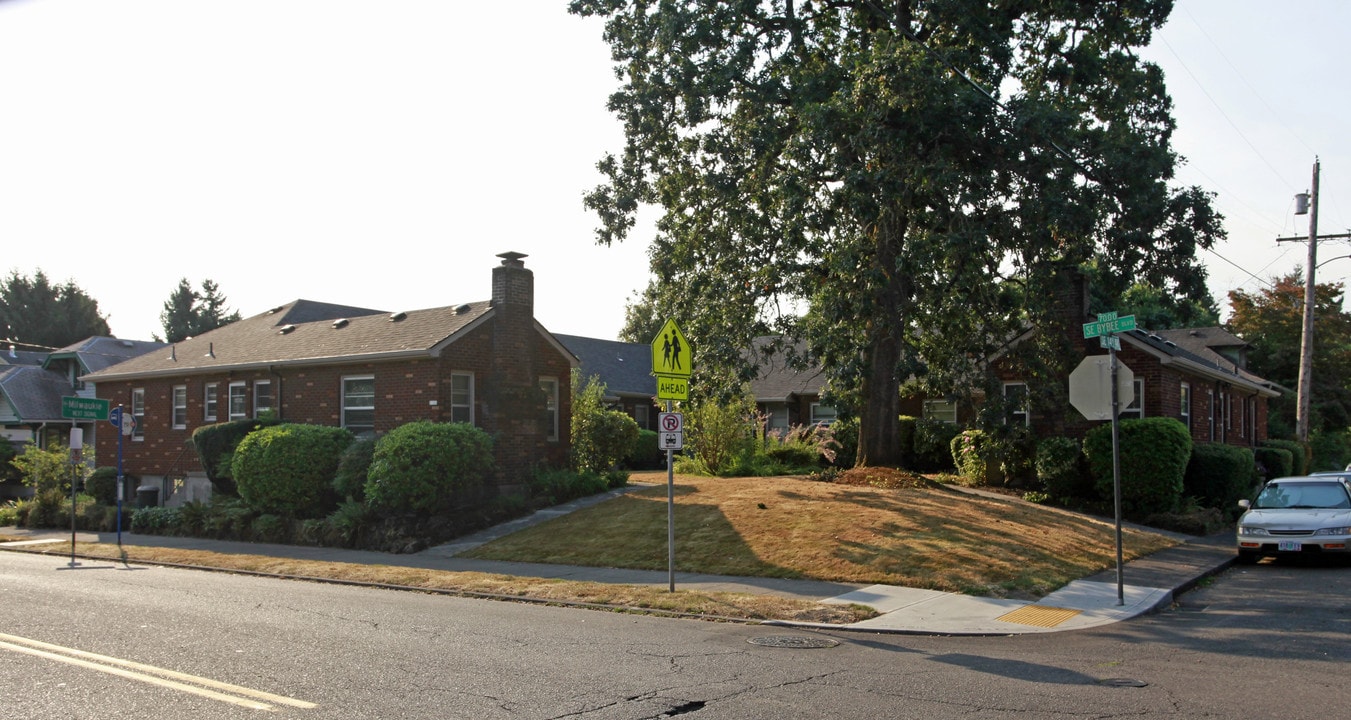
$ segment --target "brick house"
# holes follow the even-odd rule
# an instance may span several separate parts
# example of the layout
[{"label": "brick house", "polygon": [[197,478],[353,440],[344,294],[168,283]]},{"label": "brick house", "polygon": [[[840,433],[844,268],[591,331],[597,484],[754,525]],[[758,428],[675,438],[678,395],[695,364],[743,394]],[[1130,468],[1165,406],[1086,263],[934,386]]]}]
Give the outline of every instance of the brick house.
[{"label": "brick house", "polygon": [[[135,432],[123,443],[124,470],[159,488],[171,504],[208,498],[211,486],[190,442],[193,431],[205,425],[273,413],[282,421],[346,427],[359,436],[377,436],[409,421],[469,422],[493,435],[499,488],[520,488],[537,465],[563,466],[568,459],[571,400],[569,376],[578,359],[534,319],[534,274],[524,266],[522,254],[507,252],[492,273],[492,299],[437,308],[394,312],[298,300],[86,376],[97,394],[136,418]],[[116,454],[117,434],[103,431],[95,438],[100,459]]]}]

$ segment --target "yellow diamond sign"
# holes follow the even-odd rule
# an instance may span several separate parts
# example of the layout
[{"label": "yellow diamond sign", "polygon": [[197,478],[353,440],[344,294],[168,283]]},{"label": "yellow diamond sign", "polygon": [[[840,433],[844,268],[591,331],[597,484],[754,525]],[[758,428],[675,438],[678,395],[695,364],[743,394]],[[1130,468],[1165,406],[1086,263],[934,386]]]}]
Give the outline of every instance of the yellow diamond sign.
[{"label": "yellow diamond sign", "polygon": [[692,358],[692,349],[674,321],[668,319],[651,345],[652,353],[652,371],[654,375],[687,378],[691,376]]}]

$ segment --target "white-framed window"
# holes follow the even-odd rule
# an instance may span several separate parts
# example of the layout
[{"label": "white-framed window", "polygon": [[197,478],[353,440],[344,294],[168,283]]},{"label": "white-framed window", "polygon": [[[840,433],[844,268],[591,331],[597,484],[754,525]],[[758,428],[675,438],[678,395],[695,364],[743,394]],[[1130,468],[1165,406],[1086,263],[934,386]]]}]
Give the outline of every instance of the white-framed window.
[{"label": "white-framed window", "polygon": [[230,382],[228,389],[228,419],[232,421],[239,420],[247,418],[246,390],[246,383],[242,381]]},{"label": "white-framed window", "polygon": [[929,420],[955,424],[957,421],[957,405],[955,401],[939,400],[925,400],[923,404],[923,417]]},{"label": "white-framed window", "polygon": [[450,422],[474,423],[474,376],[469,373],[451,373]]},{"label": "white-framed window", "polygon": [[636,404],[633,410],[633,416],[635,421],[641,429],[650,429],[650,407],[644,404]]},{"label": "white-framed window", "polygon": [[144,388],[134,388],[131,392],[131,413],[134,419],[134,425],[132,439],[136,441],[144,440],[145,416],[145,392]]},{"label": "white-framed window", "polygon": [[1006,423],[1030,425],[1030,413],[1028,407],[1028,391],[1027,384],[1022,382],[1003,383],[1003,393],[1006,411]]},{"label": "white-framed window", "polygon": [[187,424],[187,387],[184,385],[173,386],[171,395],[172,407],[172,411],[171,416],[173,429],[185,429]]},{"label": "white-framed window", "polygon": [[810,405],[810,423],[814,425],[819,424],[829,425],[835,422],[837,418],[837,411],[835,407],[827,404],[817,402]]},{"label": "white-framed window", "polygon": [[545,395],[545,412],[543,420],[545,432],[549,441],[557,441],[559,437],[559,384],[557,378],[549,377],[541,377],[538,384]]},{"label": "white-framed window", "polygon": [[274,399],[272,389],[272,384],[270,380],[259,380],[254,382],[253,387],[253,417],[257,418],[262,413],[272,410],[274,406]]},{"label": "white-framed window", "polygon": [[370,437],[374,435],[375,421],[375,398],[374,377],[370,375],[343,377],[342,382],[342,425],[359,437]]},{"label": "white-framed window", "polygon": [[1118,419],[1141,419],[1145,417],[1143,409],[1144,381],[1141,377],[1133,380],[1133,392],[1134,396],[1132,402],[1122,407],[1118,414]]},{"label": "white-framed window", "polygon": [[204,416],[203,418],[205,422],[215,422],[217,419],[218,405],[218,384],[214,383],[209,383],[204,386]]},{"label": "white-framed window", "polygon": [[1191,387],[1189,383],[1183,382],[1180,387],[1180,402],[1179,417],[1182,423],[1190,430],[1191,428]]}]

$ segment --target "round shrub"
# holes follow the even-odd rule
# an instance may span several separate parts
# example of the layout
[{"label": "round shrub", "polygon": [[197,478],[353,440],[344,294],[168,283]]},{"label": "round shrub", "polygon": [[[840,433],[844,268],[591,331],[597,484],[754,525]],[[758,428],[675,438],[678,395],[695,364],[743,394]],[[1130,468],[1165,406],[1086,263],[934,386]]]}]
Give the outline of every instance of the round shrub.
[{"label": "round shrub", "polygon": [[960,475],[972,484],[979,485],[991,485],[998,478],[1000,473],[998,460],[992,458],[992,449],[989,436],[983,431],[978,429],[971,429],[958,433],[950,442],[950,450],[953,462]]},{"label": "round shrub", "polygon": [[1238,501],[1247,496],[1254,479],[1254,454],[1248,448],[1211,443],[1194,446],[1184,477],[1184,488],[1187,495],[1197,499],[1203,507],[1215,508],[1227,514],[1235,514]]},{"label": "round shrub", "polygon": [[954,456],[951,449],[953,441],[961,432],[961,428],[953,423],[924,419],[919,419],[914,426],[914,470],[921,472],[939,472],[955,469]]},{"label": "round shrub", "polygon": [[623,412],[601,408],[584,409],[572,418],[572,451],[574,467],[580,471],[600,472],[613,468],[630,454],[639,435],[639,429],[634,419]]},{"label": "round shrub", "polygon": [[[1260,444],[1264,447],[1275,448],[1287,450],[1291,456],[1291,466],[1288,472],[1284,473],[1285,476],[1302,476],[1308,473],[1307,460],[1307,445],[1293,440],[1269,439]],[[1276,474],[1270,477],[1278,477]]]},{"label": "round shrub", "polygon": [[476,500],[488,482],[494,466],[491,438],[482,430],[466,423],[439,423],[419,421],[397,427],[379,439],[375,448],[365,487],[366,498],[371,507],[385,514],[412,513],[441,514]]},{"label": "round shrub", "polygon": [[85,492],[101,505],[116,505],[116,481],[117,471],[115,467],[101,466],[93,471],[85,482]]},{"label": "round shrub", "polygon": [[1085,463],[1080,442],[1074,438],[1056,436],[1042,439],[1037,445],[1035,463],[1037,476],[1045,488],[1045,492],[1051,499],[1078,498],[1090,498],[1095,488]]},{"label": "round shrub", "polygon": [[1255,459],[1259,469],[1266,479],[1293,476],[1293,457],[1290,450],[1278,447],[1260,446],[1254,449]]},{"label": "round shrub", "polygon": [[648,470],[661,469],[665,467],[665,451],[660,449],[658,441],[658,433],[654,431],[640,428],[635,442],[630,451],[625,463],[626,467],[639,470]]},{"label": "round shrub", "polygon": [[[1119,453],[1123,511],[1137,517],[1174,511],[1181,501],[1186,467],[1191,455],[1192,441],[1189,430],[1179,421],[1171,417],[1120,421]],[[1114,499],[1114,483],[1111,423],[1091,429],[1085,437],[1084,447],[1099,496],[1110,501]]]},{"label": "round shrub", "polygon": [[297,517],[323,517],[337,504],[331,488],[341,454],[352,443],[352,433],[344,428],[303,424],[282,424],[257,430],[242,439],[233,453],[231,473],[241,498],[252,508],[260,512]]}]

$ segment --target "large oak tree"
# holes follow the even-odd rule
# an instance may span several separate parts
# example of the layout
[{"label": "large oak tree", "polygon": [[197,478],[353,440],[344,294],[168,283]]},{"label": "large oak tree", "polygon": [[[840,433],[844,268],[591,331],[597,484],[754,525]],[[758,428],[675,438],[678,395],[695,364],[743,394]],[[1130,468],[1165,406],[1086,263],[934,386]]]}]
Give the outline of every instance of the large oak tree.
[{"label": "large oak tree", "polygon": [[1063,269],[1095,260],[1119,289],[1138,281],[1189,297],[1205,297],[1205,281],[1193,254],[1221,234],[1205,192],[1169,187],[1177,159],[1169,144],[1174,125],[1161,71],[1134,53],[1168,17],[1170,1],[1068,2],[1053,0],[572,0],[572,13],[602,17],[621,85],[609,103],[626,128],[625,148],[598,163],[607,180],[585,199],[601,220],[597,240],[606,244],[625,239],[643,205],[662,209],[650,258],[662,313],[679,318],[699,353],[696,370],[718,369],[722,374],[696,379],[695,387],[727,386],[745,378],[745,349],[756,334],[800,335],[859,406],[859,464],[896,464],[901,456],[897,431],[901,380],[913,377],[941,392],[971,383],[971,369],[1017,328],[1049,318]]}]

